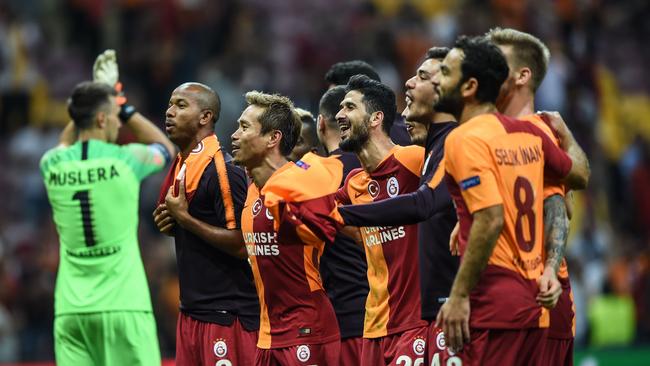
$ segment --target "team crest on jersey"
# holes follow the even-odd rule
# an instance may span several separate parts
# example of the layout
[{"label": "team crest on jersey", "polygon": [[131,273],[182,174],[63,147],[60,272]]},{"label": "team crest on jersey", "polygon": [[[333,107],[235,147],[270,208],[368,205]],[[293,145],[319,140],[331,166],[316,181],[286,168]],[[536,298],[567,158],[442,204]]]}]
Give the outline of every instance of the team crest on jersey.
[{"label": "team crest on jersey", "polygon": [[424,355],[426,343],[423,337],[418,336],[414,339],[413,344],[413,349],[414,353],[418,356],[420,356]]},{"label": "team crest on jersey", "polygon": [[309,360],[310,356],[310,349],[308,345],[299,345],[296,352],[297,357],[300,362],[305,362]]},{"label": "team crest on jersey", "polygon": [[390,197],[394,197],[398,195],[399,193],[399,185],[398,181],[396,177],[392,177],[388,179],[386,186],[387,192]]},{"label": "team crest on jersey", "polygon": [[190,152],[193,154],[197,154],[203,151],[204,147],[204,145],[202,141]]},{"label": "team crest on jersey", "polygon": [[224,339],[219,339],[214,343],[213,347],[213,351],[216,356],[221,358],[226,356],[228,349],[227,350],[227,345]]},{"label": "team crest on jersey", "polygon": [[256,217],[261,211],[263,206],[262,202],[260,198],[259,198],[252,204],[251,209],[251,210],[253,217]]},{"label": "team crest on jersey", "polygon": [[380,187],[377,181],[373,180],[371,180],[368,184],[367,190],[370,195],[373,199],[377,197],[378,196],[380,191]]},{"label": "team crest on jersey", "polygon": [[274,220],[274,218],[269,209],[268,208],[265,210],[265,214],[267,218],[267,219],[272,220]]},{"label": "team crest on jersey", "polygon": [[436,345],[439,350],[444,350],[446,347],[446,340],[443,332],[441,330],[436,336]]}]

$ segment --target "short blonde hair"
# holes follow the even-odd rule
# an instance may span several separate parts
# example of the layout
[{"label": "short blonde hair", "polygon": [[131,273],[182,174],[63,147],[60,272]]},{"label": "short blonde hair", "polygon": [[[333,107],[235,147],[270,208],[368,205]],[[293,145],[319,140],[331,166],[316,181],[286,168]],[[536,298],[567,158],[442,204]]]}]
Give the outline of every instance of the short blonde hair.
[{"label": "short blonde hair", "polygon": [[276,130],[282,132],[282,138],[280,144],[280,152],[284,155],[288,155],[293,149],[301,133],[301,121],[295,110],[293,102],[287,97],[277,94],[268,94],[257,91],[250,91],[245,94],[246,102],[250,105],[254,105],[263,108],[264,110],[259,117],[259,122],[261,126],[261,133],[264,134]]},{"label": "short blonde hair", "polygon": [[309,119],[313,121],[314,120],[314,116],[313,115],[310,111],[297,107],[296,106],[295,111],[302,122],[305,119]]},{"label": "short blonde hair", "polygon": [[532,72],[532,88],[535,92],[541,84],[547,71],[550,57],[550,52],[547,46],[538,38],[528,33],[523,32],[510,28],[500,28],[496,27],[487,32],[485,36],[492,42],[498,46],[513,46],[513,51],[514,61],[518,67],[528,67]]}]

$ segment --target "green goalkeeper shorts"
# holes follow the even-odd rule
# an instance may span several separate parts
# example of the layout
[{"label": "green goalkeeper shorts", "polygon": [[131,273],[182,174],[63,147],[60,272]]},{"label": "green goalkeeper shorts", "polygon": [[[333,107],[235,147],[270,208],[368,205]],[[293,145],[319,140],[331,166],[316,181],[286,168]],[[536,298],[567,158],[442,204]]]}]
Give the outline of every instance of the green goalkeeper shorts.
[{"label": "green goalkeeper shorts", "polygon": [[54,326],[55,350],[56,362],[58,366],[69,366],[132,365],[150,365],[161,366],[161,361],[155,321],[152,312],[124,311],[61,315],[55,317]]}]

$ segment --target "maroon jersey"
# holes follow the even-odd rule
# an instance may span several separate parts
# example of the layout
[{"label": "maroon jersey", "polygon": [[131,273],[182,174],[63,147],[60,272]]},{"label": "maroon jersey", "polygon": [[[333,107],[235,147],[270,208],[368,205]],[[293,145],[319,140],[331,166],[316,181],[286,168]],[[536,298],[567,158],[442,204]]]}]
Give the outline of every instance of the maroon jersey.
[{"label": "maroon jersey", "polygon": [[334,216],[339,214],[335,208],[334,195],[342,178],[342,165],[336,158],[320,158],[313,154],[307,154],[298,163],[287,163],[272,175],[260,191],[253,183],[249,187],[247,200],[242,213],[242,230],[252,268],[261,308],[258,347],[263,349],[282,348],[308,344],[321,344],[340,340],[339,330],[334,310],[323,288],[319,273],[319,262],[325,243],[331,243],[340,225]]},{"label": "maroon jersey", "polygon": [[[421,319],[421,311],[420,282],[418,268],[418,256],[417,225],[381,227],[360,227],[368,264],[368,278],[370,290],[366,303],[366,314],[364,328],[364,338],[378,338],[418,327],[426,326],[426,322]],[[369,173],[359,169],[350,172],[343,187],[338,191],[337,200],[343,204],[368,203],[415,191],[419,185],[424,156],[423,148],[416,146],[402,147],[396,145],[374,171]]]}]

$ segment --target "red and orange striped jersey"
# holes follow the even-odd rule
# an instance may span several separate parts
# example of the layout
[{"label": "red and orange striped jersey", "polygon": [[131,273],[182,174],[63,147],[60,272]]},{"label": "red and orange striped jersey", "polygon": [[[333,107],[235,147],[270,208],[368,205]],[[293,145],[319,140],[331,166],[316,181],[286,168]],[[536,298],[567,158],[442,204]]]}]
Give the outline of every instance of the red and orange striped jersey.
[{"label": "red and orange striped jersey", "polygon": [[561,179],[567,175],[571,167],[571,159],[551,141],[546,134],[531,124],[499,114],[485,114],[473,118],[461,125],[448,136],[445,146],[445,165],[449,190],[455,202],[460,225],[459,242],[461,253],[465,250],[474,212],[497,205],[504,205],[504,226],[485,269],[470,296],[471,309],[470,324],[476,328],[515,328],[548,327],[548,312],[536,303],[538,289],[536,280],[543,273],[543,202],[544,178]]},{"label": "red and orange striped jersey", "polygon": [[340,335],[334,310],[323,288],[319,272],[319,262],[325,243],[331,242],[341,225],[334,198],[342,178],[342,165],[337,158],[320,158],[313,154],[307,154],[297,163],[288,163],[273,173],[260,191],[253,183],[249,187],[247,200],[242,213],[242,230],[255,281],[261,308],[258,347],[264,349],[281,348],[304,344],[320,344],[338,340]]},{"label": "red and orange striped jersey", "polygon": [[[368,264],[368,278],[370,289],[366,303],[366,313],[364,323],[364,338],[376,338],[427,325],[421,318],[421,306],[420,281],[418,267],[418,255],[417,224],[392,227],[360,227]],[[373,172],[369,173],[361,169],[351,171],[336,198],[342,204],[367,203],[393,197],[399,194],[412,192],[418,189],[424,158],[423,148],[418,146],[395,146]]]}]

